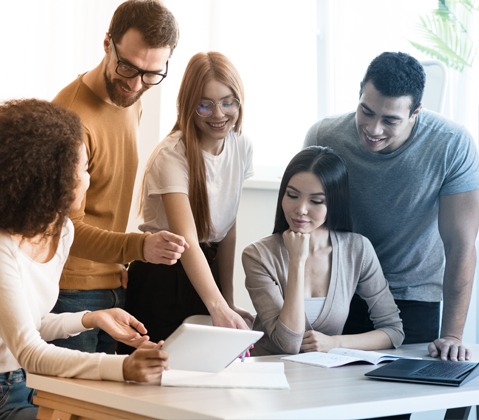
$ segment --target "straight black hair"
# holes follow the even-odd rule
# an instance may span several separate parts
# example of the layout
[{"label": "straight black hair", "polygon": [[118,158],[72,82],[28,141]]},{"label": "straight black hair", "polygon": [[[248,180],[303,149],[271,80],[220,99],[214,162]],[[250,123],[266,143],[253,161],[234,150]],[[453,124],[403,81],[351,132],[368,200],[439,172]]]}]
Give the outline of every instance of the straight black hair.
[{"label": "straight black hair", "polygon": [[295,175],[302,172],[310,172],[317,176],[324,188],[326,196],[327,210],[327,217],[324,225],[330,230],[343,231],[351,231],[351,225],[349,201],[349,195],[348,174],[347,167],[343,159],[332,149],[328,147],[314,146],[310,146],[297,153],[292,159],[286,168],[280,185],[276,210],[275,223],[273,233],[282,233],[289,228],[282,206],[282,201],[288,185],[291,178]]}]

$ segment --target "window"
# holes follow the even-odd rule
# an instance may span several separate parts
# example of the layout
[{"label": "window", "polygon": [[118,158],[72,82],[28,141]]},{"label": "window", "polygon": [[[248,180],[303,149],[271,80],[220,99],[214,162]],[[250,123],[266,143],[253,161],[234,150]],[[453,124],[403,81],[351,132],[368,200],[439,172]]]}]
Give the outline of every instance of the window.
[{"label": "window", "polygon": [[[171,77],[162,88],[161,133],[166,136],[176,118],[174,103],[184,68],[190,57],[198,51],[217,50],[227,55],[237,67],[244,82],[246,94],[244,130],[254,142],[256,172],[260,176],[276,176],[281,174],[284,167],[293,155],[301,148],[306,132],[313,123],[325,115],[352,111],[356,108],[359,92],[359,84],[370,61],[384,51],[403,51],[411,54],[420,60],[431,60],[417,51],[408,41],[416,36],[419,16],[436,6],[437,0],[418,2],[414,0],[365,0],[361,1],[341,0],[304,0],[297,2],[282,0],[184,0],[180,1],[168,0],[167,4],[178,18],[181,32],[179,45],[173,55]],[[446,110],[454,110],[448,116],[465,124],[473,134],[477,133],[477,106],[467,107],[463,103],[446,106]],[[460,74],[452,78],[464,79]]]},{"label": "window", "polygon": [[[153,96],[145,106],[145,112],[152,112],[151,122],[155,127],[147,126],[145,117],[142,132],[142,153],[148,155],[156,143],[169,132],[176,118],[176,97],[184,69],[190,57],[198,51],[217,50],[227,55],[237,67],[244,81],[246,93],[244,130],[254,142],[256,173],[273,175],[280,175],[284,166],[300,148],[308,128],[322,116],[355,110],[358,97],[359,83],[369,62],[378,54],[387,50],[409,52],[421,60],[429,60],[410,45],[409,40],[417,35],[418,17],[437,5],[437,1],[395,0],[303,0],[296,2],[281,0],[164,0],[180,23],[180,42],[172,57],[167,81],[147,94]],[[19,97],[37,97],[50,99],[77,75],[96,66],[104,55],[102,44],[112,13],[123,0],[74,0],[67,2],[60,0],[27,0],[27,5],[13,2],[0,4],[0,37],[16,42],[4,42],[4,55],[13,64],[3,69],[0,80],[0,99]],[[473,97],[479,86],[479,72],[476,67],[462,74],[450,72],[445,114],[468,127],[473,135],[477,135],[478,97]],[[31,62],[40,63],[32,74]]]}]

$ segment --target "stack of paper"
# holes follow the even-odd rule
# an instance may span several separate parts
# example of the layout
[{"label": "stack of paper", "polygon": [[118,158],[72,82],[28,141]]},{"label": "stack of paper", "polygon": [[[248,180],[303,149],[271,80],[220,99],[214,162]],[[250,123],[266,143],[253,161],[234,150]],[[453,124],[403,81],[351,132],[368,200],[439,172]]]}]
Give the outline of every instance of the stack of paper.
[{"label": "stack of paper", "polygon": [[284,363],[280,362],[260,362],[242,363],[238,361],[233,363],[219,373],[175,370],[173,369],[165,371],[162,376],[162,385],[174,387],[200,387],[223,388],[249,388],[272,389],[289,389],[289,385],[284,372]]}]

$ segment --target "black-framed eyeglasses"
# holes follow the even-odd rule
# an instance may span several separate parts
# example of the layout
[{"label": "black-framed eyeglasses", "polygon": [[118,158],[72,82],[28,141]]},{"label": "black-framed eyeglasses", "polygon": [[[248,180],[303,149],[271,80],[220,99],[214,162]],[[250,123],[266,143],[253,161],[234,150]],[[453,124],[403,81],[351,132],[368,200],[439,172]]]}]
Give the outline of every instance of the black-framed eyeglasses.
[{"label": "black-framed eyeglasses", "polygon": [[160,84],[167,76],[168,70],[168,60],[166,63],[165,70],[163,73],[159,72],[155,72],[147,71],[141,69],[131,64],[126,63],[119,58],[116,48],[116,46],[112,38],[110,36],[112,48],[117,60],[116,73],[120,76],[126,78],[134,78],[140,75],[142,83],[145,85],[151,86]]},{"label": "black-framed eyeglasses", "polygon": [[236,98],[232,97],[228,97],[216,102],[209,100],[201,100],[199,105],[197,106],[196,113],[201,117],[209,117],[213,114],[218,104],[223,114],[228,115],[234,115],[239,111],[240,107],[240,101]]}]

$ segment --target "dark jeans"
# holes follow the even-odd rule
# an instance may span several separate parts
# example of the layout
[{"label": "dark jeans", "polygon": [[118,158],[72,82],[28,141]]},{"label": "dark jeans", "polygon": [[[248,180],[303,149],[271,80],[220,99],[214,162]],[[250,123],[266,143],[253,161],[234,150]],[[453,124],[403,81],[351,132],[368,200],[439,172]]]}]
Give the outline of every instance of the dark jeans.
[{"label": "dark jeans", "polygon": [[4,373],[0,373],[0,420],[32,420],[36,419],[37,412],[38,408],[32,403],[32,400],[34,391],[26,386],[26,379],[24,369],[18,369],[18,370]]},{"label": "dark jeans", "polygon": [[[407,344],[427,342],[431,342],[439,337],[440,302],[427,302],[403,300],[395,300],[396,303],[399,308],[405,334],[405,339],[403,344]],[[342,334],[355,334],[370,331],[374,329],[373,325],[369,317],[367,304],[358,295],[354,295],[350,305],[350,311]]]},{"label": "dark jeans", "polygon": [[[122,287],[117,289],[93,290],[61,290],[59,297],[55,306],[51,312],[55,313],[72,312],[78,312],[86,310],[92,311],[117,307],[123,308],[125,301],[125,291]],[[78,335],[64,339],[58,339],[50,342],[58,346],[92,353],[97,352],[102,352],[114,354],[118,343],[107,333],[97,328],[91,330],[85,331]]]},{"label": "dark jeans", "polygon": [[[143,323],[147,329],[151,341],[156,342],[166,338],[188,317],[192,315],[208,315],[208,310],[192,285],[180,261],[173,265],[153,264],[136,261],[130,264],[128,271],[128,287],[126,291],[125,309]],[[216,258],[217,246],[208,247],[202,244],[202,248],[216,282],[219,288]],[[125,354],[131,353],[134,349],[119,342],[118,353]]]}]

